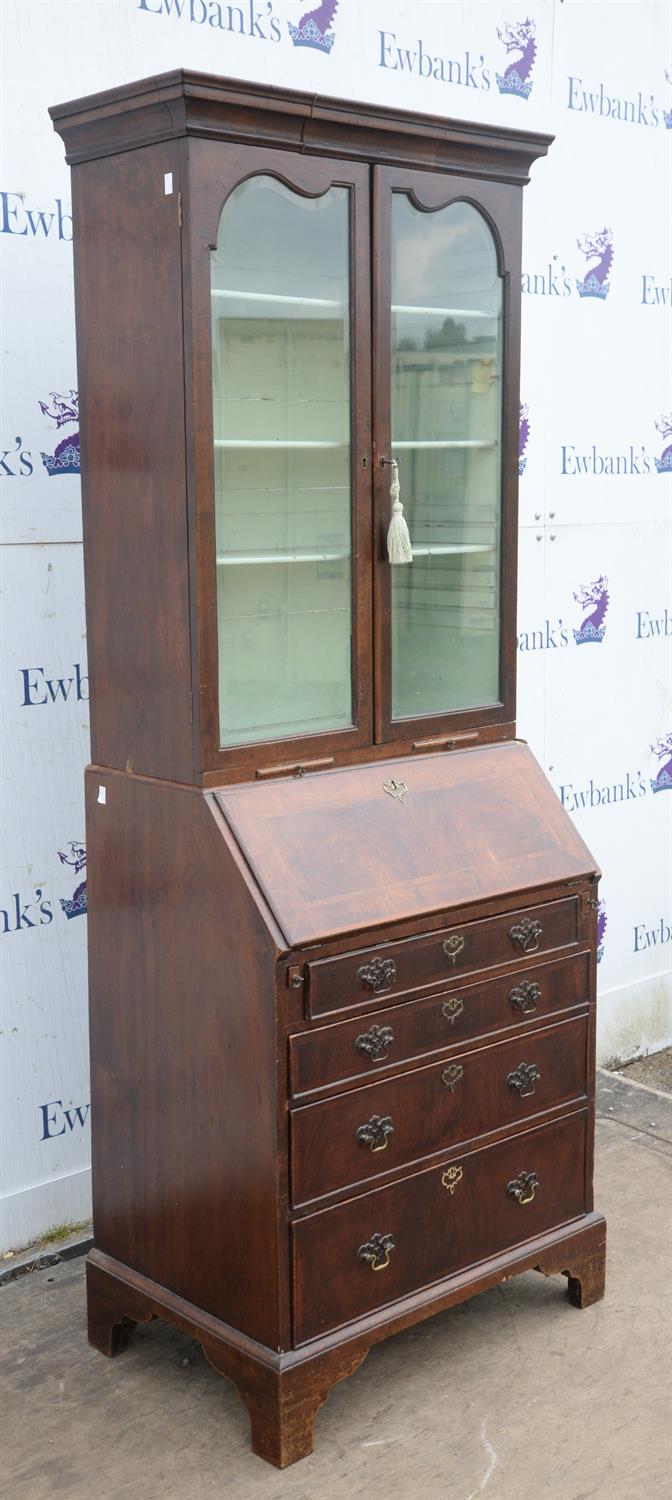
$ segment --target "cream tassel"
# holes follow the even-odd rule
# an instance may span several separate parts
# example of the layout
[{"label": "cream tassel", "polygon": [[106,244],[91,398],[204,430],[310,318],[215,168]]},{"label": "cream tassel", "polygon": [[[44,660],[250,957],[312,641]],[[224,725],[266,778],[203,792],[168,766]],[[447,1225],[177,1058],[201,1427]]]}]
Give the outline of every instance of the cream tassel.
[{"label": "cream tassel", "polygon": [[394,467],[394,474],[391,486],[392,514],[387,536],[388,559],[391,565],[410,564],[413,560],[413,555],[411,541],[407,523],[404,517],[402,504],[400,500],[400,487],[397,460],[390,460]]}]

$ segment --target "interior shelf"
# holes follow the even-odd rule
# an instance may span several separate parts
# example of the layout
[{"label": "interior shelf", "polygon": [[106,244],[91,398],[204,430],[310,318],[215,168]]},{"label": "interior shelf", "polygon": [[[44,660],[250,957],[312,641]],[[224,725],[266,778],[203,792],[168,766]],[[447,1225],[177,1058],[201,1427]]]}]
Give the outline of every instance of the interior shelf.
[{"label": "interior shelf", "polygon": [[[217,566],[256,565],[274,563],[280,563],[342,561],[350,558],[350,551],[343,549],[318,550],[314,549],[297,549],[293,551],[249,552],[245,553],[217,554]],[[413,557],[438,556],[457,554],[490,553],[495,550],[494,544],[484,543],[476,544],[413,544]]]},{"label": "interior shelf", "polygon": [[343,449],[349,447],[349,440],[296,440],[274,439],[266,440],[244,439],[224,439],[214,438],[214,444],[215,448],[234,449],[284,449],[291,450],[298,449],[302,450],[319,449]]},{"label": "interior shelf", "polygon": [[393,440],[392,447],[405,450],[428,449],[493,449],[497,444],[494,440],[421,440],[415,441]]},{"label": "interior shelf", "polygon": [[[263,303],[337,309],[344,310],[345,304],[342,300],[276,293],[224,288],[213,288],[211,293],[212,299],[229,300],[240,300]],[[483,320],[491,320],[498,317],[497,311],[487,311],[475,309],[396,304],[391,304],[392,313],[411,314]]]}]

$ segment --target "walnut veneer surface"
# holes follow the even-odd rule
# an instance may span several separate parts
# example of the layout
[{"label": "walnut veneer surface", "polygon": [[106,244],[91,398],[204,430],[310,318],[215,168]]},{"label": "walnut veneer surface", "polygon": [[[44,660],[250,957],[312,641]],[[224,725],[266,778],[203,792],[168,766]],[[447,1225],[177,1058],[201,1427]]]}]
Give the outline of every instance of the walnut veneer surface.
[{"label": "walnut veneer surface", "polygon": [[[95,1247],[88,1262],[89,1339],[106,1355],[117,1353],[134,1323],[160,1316],[198,1338],[214,1368],[234,1382],[250,1412],[253,1451],[280,1467],[312,1451],[314,1417],[335,1382],[353,1373],[374,1342],[525,1269],[565,1274],[572,1303],[585,1308],[604,1293],[605,1226],[592,1201],[597,896],[598,869],[529,751],[515,739],[517,471],[522,187],[550,139],[175,71],[53,110],[72,167],[86,586],[94,762],[86,777]],[[353,725],[342,732],[226,748],[219,745],[209,259],[226,196],[254,172],[271,172],[298,194],[320,196],[334,180],[351,194],[353,401]],[[393,192],[407,191],[425,214],[467,198],[492,228],[504,293],[501,483],[500,696],[495,704],[395,722],[390,699],[390,570],[384,543],[390,492],[380,457],[389,452],[389,260],[383,254]]]}]

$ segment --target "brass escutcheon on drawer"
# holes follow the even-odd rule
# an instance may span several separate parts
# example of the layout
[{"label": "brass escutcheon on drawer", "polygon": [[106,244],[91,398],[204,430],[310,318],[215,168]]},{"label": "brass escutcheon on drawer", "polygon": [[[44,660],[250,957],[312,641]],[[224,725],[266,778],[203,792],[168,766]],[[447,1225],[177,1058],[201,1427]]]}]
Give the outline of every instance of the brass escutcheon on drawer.
[{"label": "brass escutcheon on drawer", "polygon": [[463,1167],[459,1165],[447,1168],[443,1173],[441,1179],[442,1185],[452,1196],[456,1188],[463,1178]]},{"label": "brass escutcheon on drawer", "polygon": [[462,1065],[456,1063],[450,1065],[444,1069],[441,1075],[442,1082],[452,1095],[457,1085],[462,1079],[464,1071]]},{"label": "brass escutcheon on drawer", "polygon": [[456,997],[442,1002],[442,1013],[449,1022],[451,1026],[464,1011],[464,1003],[461,998]]},{"label": "brass escutcheon on drawer", "polygon": [[463,935],[454,935],[442,941],[443,952],[449,957],[454,965],[460,953],[464,950],[466,940]]}]

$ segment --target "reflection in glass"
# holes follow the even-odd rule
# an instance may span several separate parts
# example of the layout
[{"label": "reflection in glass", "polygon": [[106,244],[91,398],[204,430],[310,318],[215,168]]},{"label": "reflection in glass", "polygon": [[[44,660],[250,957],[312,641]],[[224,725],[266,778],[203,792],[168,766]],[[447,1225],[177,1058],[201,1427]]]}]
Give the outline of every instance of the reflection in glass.
[{"label": "reflection in glass", "polygon": [[270,177],[254,177],[235,190],[224,207],[211,269],[220,729],[222,746],[348,726],[352,723],[348,220],[348,190],[333,187],[318,199],[305,199]]},{"label": "reflection in glass", "polygon": [[499,700],[500,488],[500,444],[502,381],[502,286],[492,234],[477,209],[461,202],[433,213],[419,211],[405,194],[392,194],[392,453],[399,463],[401,494],[415,557],[412,565],[392,567],[392,717],[415,717],[490,704]]}]

